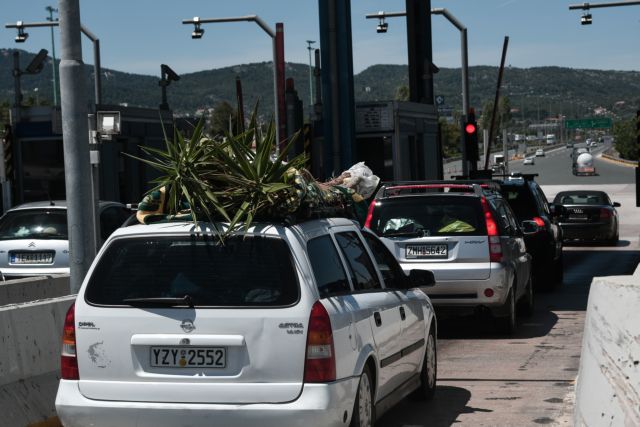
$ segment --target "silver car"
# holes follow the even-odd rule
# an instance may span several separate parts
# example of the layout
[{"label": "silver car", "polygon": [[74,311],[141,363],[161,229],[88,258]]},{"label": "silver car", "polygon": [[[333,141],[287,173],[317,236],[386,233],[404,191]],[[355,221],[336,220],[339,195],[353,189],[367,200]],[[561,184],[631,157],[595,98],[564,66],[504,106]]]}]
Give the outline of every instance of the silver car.
[{"label": "silver car", "polygon": [[[6,279],[31,276],[69,273],[69,254],[67,216],[67,207],[65,201],[44,201],[23,204],[9,209],[0,219],[0,271]],[[102,242],[133,213],[122,204],[115,202],[100,202],[99,210],[100,214],[100,241]]]},{"label": "silver car", "polygon": [[523,227],[528,232],[534,232],[538,226],[530,220],[518,225],[509,205],[491,183],[481,184],[439,181],[431,182],[388,183],[382,186],[370,208],[366,226],[376,233],[397,258],[405,272],[415,268],[431,270],[435,274],[436,285],[425,290],[435,306],[442,309],[455,308],[456,312],[489,309],[505,332],[512,333],[516,327],[516,304],[521,303],[527,315],[533,312],[533,293],[531,277],[531,257],[526,251]]}]

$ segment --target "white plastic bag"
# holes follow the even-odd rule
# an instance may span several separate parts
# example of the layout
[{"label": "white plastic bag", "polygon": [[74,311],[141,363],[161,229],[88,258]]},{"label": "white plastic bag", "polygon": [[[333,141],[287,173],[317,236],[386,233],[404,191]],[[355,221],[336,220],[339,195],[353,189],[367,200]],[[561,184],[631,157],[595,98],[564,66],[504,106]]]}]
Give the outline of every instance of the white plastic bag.
[{"label": "white plastic bag", "polygon": [[346,176],[344,180],[343,185],[348,188],[352,188],[356,193],[360,194],[363,198],[368,199],[373,193],[379,184],[380,178],[373,174],[370,168],[366,166],[364,162],[359,162],[343,173]]}]

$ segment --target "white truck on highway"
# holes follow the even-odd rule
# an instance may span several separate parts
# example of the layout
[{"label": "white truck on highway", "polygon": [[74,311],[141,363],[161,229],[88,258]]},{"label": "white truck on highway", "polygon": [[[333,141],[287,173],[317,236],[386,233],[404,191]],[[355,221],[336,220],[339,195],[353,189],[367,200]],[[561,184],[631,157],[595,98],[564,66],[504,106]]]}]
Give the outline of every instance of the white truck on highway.
[{"label": "white truck on highway", "polygon": [[574,175],[596,175],[596,168],[595,170],[593,155],[591,154],[583,148],[580,149],[574,150],[572,157],[573,160],[572,171]]}]

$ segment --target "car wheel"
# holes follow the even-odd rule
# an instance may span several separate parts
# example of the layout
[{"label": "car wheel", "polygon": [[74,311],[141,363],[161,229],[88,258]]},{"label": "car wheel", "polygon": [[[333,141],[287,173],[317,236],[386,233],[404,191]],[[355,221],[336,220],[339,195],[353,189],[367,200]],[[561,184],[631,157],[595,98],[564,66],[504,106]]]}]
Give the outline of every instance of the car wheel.
[{"label": "car wheel", "polygon": [[513,286],[510,290],[505,303],[505,310],[508,315],[499,317],[496,319],[498,324],[499,329],[504,333],[508,335],[512,335],[516,330],[516,305],[514,288]]},{"label": "car wheel", "polygon": [[617,230],[616,233],[613,237],[608,240],[608,244],[612,246],[617,246],[619,239],[619,233]]},{"label": "car wheel", "polygon": [[416,400],[428,401],[434,398],[436,389],[437,375],[437,354],[435,329],[432,325],[427,338],[424,358],[422,368],[420,375],[420,387],[416,389],[412,396]]},{"label": "car wheel", "polygon": [[533,283],[531,275],[530,275],[529,279],[526,285],[525,294],[520,302],[521,311],[524,315],[528,317],[533,315],[534,311],[534,300]]},{"label": "car wheel", "polygon": [[375,420],[375,409],[373,403],[372,375],[368,367],[366,366],[360,378],[353,411],[350,427],[373,427]]}]

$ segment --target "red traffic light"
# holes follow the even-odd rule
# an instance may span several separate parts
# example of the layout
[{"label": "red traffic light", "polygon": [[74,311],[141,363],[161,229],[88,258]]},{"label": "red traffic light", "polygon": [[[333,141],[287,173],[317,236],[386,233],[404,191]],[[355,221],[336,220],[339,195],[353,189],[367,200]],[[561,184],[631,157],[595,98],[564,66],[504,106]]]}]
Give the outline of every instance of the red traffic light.
[{"label": "red traffic light", "polygon": [[467,134],[473,134],[475,133],[477,129],[475,124],[473,123],[467,123],[465,127],[465,130]]}]

